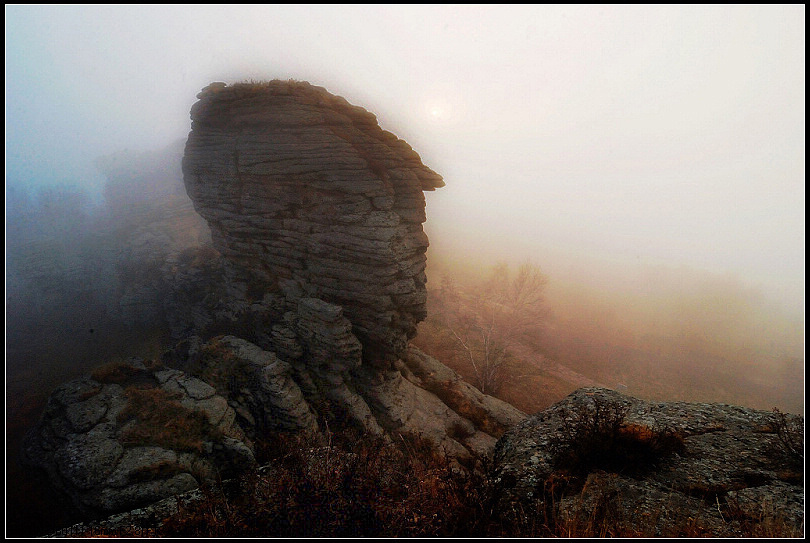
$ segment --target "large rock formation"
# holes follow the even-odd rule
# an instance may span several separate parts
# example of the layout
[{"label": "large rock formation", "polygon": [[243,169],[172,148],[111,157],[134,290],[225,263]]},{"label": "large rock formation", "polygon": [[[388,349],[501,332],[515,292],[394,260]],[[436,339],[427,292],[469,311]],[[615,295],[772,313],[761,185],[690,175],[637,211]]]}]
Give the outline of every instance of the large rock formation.
[{"label": "large rock formation", "polygon": [[[186,188],[197,210],[208,221],[219,260],[207,258],[222,278],[214,291],[201,292],[195,282],[182,281],[182,306],[196,308],[182,313],[196,318],[180,318],[174,328],[207,340],[224,333],[253,344],[239,347],[243,352],[261,353],[258,358],[278,357],[291,369],[285,374],[311,408],[296,410],[339,417],[374,434],[405,430],[425,437],[466,459],[491,448],[504,428],[524,417],[522,413],[490,397],[483,403],[472,387],[428,390],[408,365],[424,365],[425,356],[407,347],[426,311],[426,251],[424,191],[443,186],[442,178],[424,165],[408,144],[380,128],[373,114],[308,83],[275,81],[261,84],[211,84],[202,91],[191,111],[192,125],[183,162]],[[233,359],[234,339],[180,356],[183,368],[198,372]],[[250,387],[243,392],[221,390],[246,420],[269,420],[252,397],[268,395]],[[311,429],[312,419],[284,415],[285,425]],[[473,403],[493,414],[482,416],[463,411]],[[498,420],[484,427],[470,421]],[[276,404],[289,404],[288,398],[278,398]],[[457,377],[448,377],[443,383],[456,382]],[[217,362],[212,352],[226,357]]]},{"label": "large rock formation", "polygon": [[425,317],[425,254],[428,242],[421,226],[425,219],[423,191],[443,186],[441,177],[425,166],[408,144],[380,128],[373,114],[308,83],[271,82],[266,84],[226,86],[212,83],[197,96],[201,99],[192,107],[192,126],[183,163],[186,187],[198,211],[209,222],[216,247],[233,265],[243,268],[253,283],[293,298],[317,298],[340,307],[363,345],[366,361],[392,361],[401,356],[419,321]]},{"label": "large rock formation", "polygon": [[606,535],[639,535],[675,536],[692,535],[731,536],[756,533],[801,533],[804,525],[803,444],[804,418],[729,405],[674,402],[658,403],[639,400],[605,388],[581,388],[561,401],[510,429],[498,442],[494,457],[494,479],[500,496],[499,509],[507,518],[510,512],[531,512],[531,518],[557,532],[598,533],[603,530]]},{"label": "large rock formation", "polygon": [[[28,461],[41,467],[86,510],[120,511],[195,486],[202,480],[197,471],[236,471],[251,463],[251,441],[271,441],[274,432],[317,432],[326,420],[331,429],[346,425],[383,438],[407,436],[422,440],[469,467],[491,452],[502,432],[525,417],[522,412],[475,389],[442,364],[407,344],[426,313],[425,265],[428,242],[421,225],[425,218],[424,192],[444,184],[406,143],[379,128],[372,114],[307,83],[274,82],[258,85],[213,84],[203,90],[192,110],[192,125],[183,160],[184,183],[196,209],[210,226],[212,245],[192,247],[143,232],[128,243],[133,255],[151,259],[127,283],[136,285],[127,292],[134,314],[164,321],[175,341],[161,361],[170,369],[155,370],[141,366],[106,383],[93,376],[64,386],[55,393],[27,447]],[[157,403],[153,412],[177,411],[189,421],[205,411],[211,419],[193,445],[156,442],[154,437],[133,440],[127,404],[140,399]],[[179,231],[197,226],[184,218]]]}]

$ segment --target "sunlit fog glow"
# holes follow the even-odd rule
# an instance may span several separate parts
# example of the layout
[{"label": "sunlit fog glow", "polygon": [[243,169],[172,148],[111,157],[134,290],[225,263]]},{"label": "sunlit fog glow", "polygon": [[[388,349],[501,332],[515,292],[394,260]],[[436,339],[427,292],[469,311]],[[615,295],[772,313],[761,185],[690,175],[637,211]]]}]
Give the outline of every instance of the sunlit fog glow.
[{"label": "sunlit fog glow", "polygon": [[[314,414],[338,453],[347,442],[336,425],[360,417],[364,428],[389,428],[394,418],[425,427],[401,444],[417,453],[432,441],[473,461],[512,415],[456,382],[440,382],[445,369],[527,413],[537,413],[582,386],[605,386],[646,400],[712,402],[804,414],[805,216],[805,5],[152,5],[5,5],[6,221],[6,408],[7,536],[38,537],[79,520],[65,510],[70,501],[23,460],[23,452],[52,457],[61,488],[76,484],[85,498],[123,504],[145,488],[155,496],[209,470],[146,441],[155,464],[140,466],[122,425],[120,443],[106,439],[114,407],[155,385],[141,373],[119,384],[69,386],[48,400],[55,388],[112,362],[101,374],[124,372],[119,363],[135,356],[156,373],[159,362],[203,376],[238,410],[211,432],[257,417],[244,432],[254,438],[257,461],[310,442],[263,433],[276,424],[293,427],[298,413]],[[356,190],[296,190],[290,183],[310,179],[321,154],[304,144],[302,164],[290,164],[288,176],[241,175],[241,141],[226,149],[231,132],[200,131],[195,153],[212,152],[211,165],[234,155],[238,179],[211,175],[196,202],[189,200],[181,167],[197,94],[213,82],[237,83],[273,80],[307,81],[373,113],[381,128],[406,141],[446,185],[426,194],[427,284],[422,283],[421,260],[407,252],[423,242],[412,230],[418,200],[397,201],[411,237],[400,240],[396,214],[378,211],[377,191],[367,192],[369,171],[382,179],[389,164],[369,163]],[[277,361],[281,421],[265,420],[267,391],[234,390],[241,368],[209,338],[221,333],[255,343],[238,355]],[[40,427],[43,435],[77,430],[66,449],[22,445],[46,413],[66,416]],[[369,158],[338,129],[327,152],[356,154],[337,157],[340,172]],[[362,493],[367,486],[352,459],[393,460],[373,442],[375,455],[340,454]],[[335,310],[294,304],[305,293],[342,306],[343,317],[320,321]],[[404,256],[356,265],[371,247]],[[410,495],[434,498],[443,470]],[[400,353],[406,330],[412,345],[442,364]],[[419,533],[450,533],[446,516],[425,528],[421,511]],[[114,486],[83,488],[105,470],[114,470],[103,485],[129,484],[103,498]],[[396,331],[378,336],[368,324],[372,314]],[[481,498],[475,476],[454,487]],[[387,276],[377,285],[360,283],[362,270]],[[420,502],[407,500],[384,514],[410,513]],[[256,195],[289,190],[278,202],[255,202]],[[248,458],[233,443],[214,456]],[[229,232],[213,234],[198,209]],[[188,524],[168,522],[183,530],[200,524],[192,507]],[[317,232],[304,246],[287,247],[305,232]],[[320,363],[318,354],[335,351],[342,360]],[[337,218],[334,225],[313,216],[315,208]],[[495,515],[478,524],[495,527],[508,518]],[[248,162],[265,158],[247,142]],[[296,294],[290,276],[308,282]],[[391,309],[364,314],[373,302]],[[306,271],[284,269],[300,258]],[[772,516],[756,528],[770,534]],[[243,275],[242,263],[261,267]],[[339,245],[354,247],[344,260]],[[336,199],[351,191],[349,206]]]},{"label": "sunlit fog glow", "polygon": [[188,135],[189,110],[198,91],[213,80],[231,82],[277,78],[308,80],[376,113],[381,125],[409,142],[428,165],[444,176],[447,187],[428,196],[428,230],[435,251],[473,252],[497,258],[534,258],[552,269],[597,275],[603,261],[629,278],[651,266],[684,266],[713,273],[730,273],[798,312],[804,309],[804,6],[199,6],[6,6],[6,184],[41,185],[76,182],[97,190],[103,181],[92,165],[95,158],[123,149],[154,150]]}]

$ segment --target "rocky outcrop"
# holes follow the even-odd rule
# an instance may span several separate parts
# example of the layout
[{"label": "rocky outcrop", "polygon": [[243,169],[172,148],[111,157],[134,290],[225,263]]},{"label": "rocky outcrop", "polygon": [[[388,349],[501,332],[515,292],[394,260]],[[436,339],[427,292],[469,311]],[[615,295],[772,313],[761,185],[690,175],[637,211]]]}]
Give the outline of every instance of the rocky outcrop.
[{"label": "rocky outcrop", "polygon": [[318,365],[299,360],[288,363],[275,354],[243,339],[232,336],[218,336],[203,344],[198,338],[187,341],[184,352],[175,352],[175,364],[211,384],[229,403],[236,413],[238,422],[249,436],[260,436],[279,431],[315,431],[319,429],[318,418],[322,417],[360,428],[363,432],[379,435],[407,435],[422,438],[453,458],[466,463],[488,456],[505,430],[522,420],[526,415],[507,403],[481,393],[444,365],[411,346],[392,371],[367,370],[361,367],[358,353],[355,370],[344,374],[329,372],[319,374]]},{"label": "rocky outcrop", "polygon": [[[48,471],[53,481],[87,511],[121,511],[195,487],[211,472],[223,476],[253,462],[252,441],[270,442],[275,432],[315,432],[327,424],[333,429],[352,427],[385,440],[414,438],[470,467],[492,451],[498,437],[526,414],[465,384],[454,372],[408,344],[426,313],[425,192],[444,185],[405,142],[378,127],[374,115],[308,83],[274,82],[256,85],[212,84],[199,94],[183,159],[184,184],[194,206],[210,227],[212,243],[189,248],[182,232],[201,233],[182,211],[173,227],[121,231],[133,268],[122,268],[123,302],[133,315],[165,322],[176,344],[166,352],[161,369],[132,364],[101,370],[57,390],[25,450],[29,462]],[[162,218],[160,201],[137,202],[144,212]]]},{"label": "rocky outcrop", "polygon": [[201,376],[229,401],[236,413],[241,427],[254,436],[283,431],[314,431],[318,429],[316,416],[305,399],[300,388],[292,377],[293,369],[288,363],[281,360],[273,353],[266,351],[247,341],[233,336],[220,336],[202,345],[198,352],[188,358],[185,366],[194,373]]},{"label": "rocky outcrop", "polygon": [[[264,360],[276,357],[286,364],[284,373],[310,408],[298,411],[339,419],[376,435],[403,431],[423,436],[459,458],[470,459],[490,449],[506,427],[525,415],[460,383],[456,375],[439,382],[426,376],[432,371],[444,374],[450,370],[407,346],[426,313],[426,249],[424,192],[444,185],[441,177],[422,164],[418,155],[403,141],[379,127],[373,114],[308,83],[273,81],[268,83],[227,85],[216,82],[203,89],[191,111],[192,125],[183,161],[185,185],[195,207],[210,225],[222,285],[204,294],[193,282],[183,282],[181,306],[194,308],[175,327],[218,343],[207,352],[221,352],[224,345],[233,354],[236,338],[250,342]],[[225,391],[237,412],[251,414],[259,434],[272,418],[247,396],[265,395],[252,385],[250,393]],[[200,362],[191,356],[179,362],[202,376]],[[313,427],[282,414],[283,425]],[[216,333],[235,337],[223,342]],[[204,367],[216,365],[209,357]]]},{"label": "rocky outcrop", "polygon": [[79,509],[91,514],[116,512],[140,506],[195,488],[205,481],[236,473],[255,465],[252,446],[236,422],[236,414],[211,386],[179,371],[134,360],[127,363],[112,363],[98,368],[88,376],[62,385],[51,395],[40,423],[27,437],[23,453],[26,462],[45,470],[56,487],[68,494]]},{"label": "rocky outcrop", "polygon": [[601,388],[579,389],[563,400],[507,431],[498,443],[494,454],[495,476],[502,512],[534,511],[540,523],[565,524],[577,533],[583,529],[577,523],[590,523],[591,533],[601,521],[616,535],[651,534],[662,536],[697,535],[727,536],[756,533],[758,524],[777,523],[790,528],[780,533],[800,532],[804,525],[803,449],[803,418],[721,404],[659,403],[647,402]]},{"label": "rocky outcrop", "polygon": [[428,242],[421,226],[425,219],[423,191],[443,186],[442,178],[423,164],[408,144],[378,126],[374,115],[308,83],[276,82],[237,85],[213,84],[202,91],[191,112],[192,129],[187,142],[183,168],[187,191],[195,206],[211,227],[215,247],[235,266],[248,274],[251,285],[292,298],[316,298],[341,307],[363,347],[363,358],[370,362],[391,362],[401,356],[425,313],[425,254]]}]

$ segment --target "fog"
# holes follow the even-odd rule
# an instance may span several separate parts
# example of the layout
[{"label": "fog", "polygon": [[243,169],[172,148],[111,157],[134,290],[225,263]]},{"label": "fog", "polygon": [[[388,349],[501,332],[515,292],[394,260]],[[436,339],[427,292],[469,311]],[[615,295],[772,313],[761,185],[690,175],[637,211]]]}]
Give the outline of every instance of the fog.
[{"label": "fog", "polygon": [[[593,379],[624,386],[644,397],[731,402],[803,413],[805,258],[805,6],[6,6],[6,310],[7,446],[10,451],[55,384],[111,357],[158,352],[162,340],[153,328],[131,326],[120,301],[160,295],[153,279],[164,253],[131,244],[146,215],[166,247],[185,248],[205,238],[205,226],[190,219],[178,165],[197,93],[212,81],[306,80],[375,113],[381,126],[407,141],[447,185],[426,195],[430,297],[444,276],[455,277],[464,288],[474,288],[496,263],[535,262],[550,279],[545,294],[548,316],[532,349]],[[149,308],[128,306],[148,323]]]},{"label": "fog", "polygon": [[382,126],[408,141],[448,184],[428,197],[428,230],[434,255],[453,255],[485,266],[497,260],[534,259],[559,283],[571,282],[633,294],[661,269],[702,276],[730,278],[800,319],[804,313],[804,6],[670,7],[325,6],[205,7],[6,6],[6,186],[28,191],[55,185],[77,186],[99,203],[104,180],[95,161],[120,150],[152,151],[184,138],[189,129],[188,112],[200,88],[215,80],[230,82],[278,78],[308,80],[375,112]]},{"label": "fog", "polygon": [[804,311],[804,6],[671,7],[319,6],[218,7],[6,6],[6,184],[76,183],[99,191],[103,180],[93,166],[93,159],[122,149],[151,150],[187,135],[190,109],[200,88],[217,79],[228,82],[278,78],[307,80],[374,112],[383,126],[408,141],[448,184],[428,199],[429,233],[436,249],[504,256],[523,254],[593,272],[603,260],[633,275],[649,265],[681,266],[736,276],[798,314]]}]

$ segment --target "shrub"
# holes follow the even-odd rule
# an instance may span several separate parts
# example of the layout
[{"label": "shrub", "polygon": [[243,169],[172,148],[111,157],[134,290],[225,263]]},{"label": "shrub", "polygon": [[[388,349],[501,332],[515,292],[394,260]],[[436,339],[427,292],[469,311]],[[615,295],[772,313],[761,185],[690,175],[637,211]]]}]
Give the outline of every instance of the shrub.
[{"label": "shrub", "polygon": [[595,469],[613,473],[637,475],[655,468],[661,460],[670,455],[683,450],[683,436],[667,428],[654,428],[625,422],[628,407],[595,397],[591,408],[584,406],[574,413],[560,433],[551,440],[554,467],[559,471],[580,478]]},{"label": "shrub", "polygon": [[792,467],[799,469],[803,472],[804,460],[804,418],[795,416],[791,417],[777,409],[773,408],[772,424],[782,451],[790,459]]},{"label": "shrub", "polygon": [[373,436],[360,437],[352,431],[323,437],[278,435],[273,445],[264,447],[276,456],[265,471],[243,477],[231,492],[208,488],[203,502],[188,505],[164,524],[160,536],[233,536],[270,535],[279,537],[446,536],[482,533],[485,519],[481,480],[461,470],[452,469],[448,461],[414,436],[402,436],[399,448]]},{"label": "shrub", "polygon": [[554,470],[546,480],[542,481],[537,506],[543,519],[542,534],[553,536],[578,534],[592,536],[631,536],[633,523],[617,517],[613,507],[613,492],[609,486],[590,488],[591,501],[586,508],[589,512],[587,519],[568,518],[561,514],[560,503],[565,496],[575,496],[582,491],[590,473],[601,472],[638,476],[656,468],[662,460],[675,453],[683,451],[684,444],[683,437],[670,429],[649,427],[625,422],[629,408],[625,405],[594,396],[592,404],[582,405],[569,416],[564,425],[550,441],[551,464]]}]

